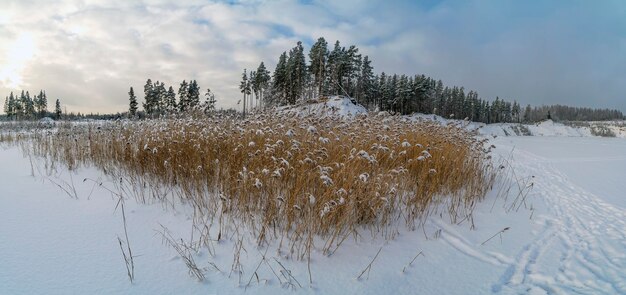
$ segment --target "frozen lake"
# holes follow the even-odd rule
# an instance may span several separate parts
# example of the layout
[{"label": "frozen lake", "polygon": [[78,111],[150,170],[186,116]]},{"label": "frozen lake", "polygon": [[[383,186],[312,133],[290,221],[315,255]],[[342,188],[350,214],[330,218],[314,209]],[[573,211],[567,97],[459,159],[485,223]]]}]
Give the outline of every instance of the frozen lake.
[{"label": "frozen lake", "polygon": [[497,142],[509,146],[534,154],[540,161],[556,170],[564,175],[566,179],[611,204],[626,209],[626,139],[620,138],[574,137],[508,137],[504,138],[498,138]]}]

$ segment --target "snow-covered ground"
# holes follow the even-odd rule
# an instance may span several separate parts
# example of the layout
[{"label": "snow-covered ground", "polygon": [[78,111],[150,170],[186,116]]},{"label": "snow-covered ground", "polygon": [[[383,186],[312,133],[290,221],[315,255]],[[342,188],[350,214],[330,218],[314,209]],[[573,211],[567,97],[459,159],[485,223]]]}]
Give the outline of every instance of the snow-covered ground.
[{"label": "snow-covered ground", "polygon": [[[104,186],[112,186],[100,172],[86,167],[71,174],[62,168],[48,177],[42,161],[23,156],[18,147],[0,149],[0,294],[238,294],[244,292],[255,294],[293,293],[328,294],[626,294],[626,183],[622,180],[626,172],[626,139],[614,138],[551,136],[510,137],[500,136],[493,140],[497,156],[508,159],[503,170],[513,186],[507,197],[495,190],[476,208],[474,219],[475,229],[471,230],[467,221],[456,224],[438,216],[431,217],[423,230],[409,231],[401,229],[398,237],[392,241],[372,240],[365,232],[358,241],[349,240],[330,257],[315,252],[312,257],[311,270],[313,284],[309,284],[308,263],[287,259],[275,251],[256,248],[253,241],[246,241],[241,259],[244,272],[241,276],[230,274],[236,241],[226,240],[215,244],[215,256],[204,251],[192,257],[203,270],[207,280],[200,282],[192,277],[178,253],[165,243],[159,233],[164,225],[174,237],[188,240],[191,234],[190,209],[184,204],[165,207],[161,204],[138,204],[131,200],[125,202],[129,241],[134,255],[136,281],[130,284],[117,237],[125,238],[122,215],[115,196],[105,189],[82,179],[104,180]],[[522,186],[532,184],[529,194],[516,195],[518,184]],[[68,188],[72,182],[76,190],[77,200],[56,185]],[[356,279],[380,251],[368,274]],[[293,280],[288,285],[286,271],[290,270]]]},{"label": "snow-covered ground", "polygon": [[323,116],[328,116],[351,117],[360,114],[368,113],[366,108],[347,97],[341,96],[332,96],[330,97],[319,98],[318,100],[303,102],[297,105],[291,106],[286,106],[278,108],[277,111],[281,113],[302,116],[310,115]]},{"label": "snow-covered ground", "polygon": [[626,294],[626,208],[626,198],[623,177],[626,173],[626,140],[613,138],[522,137],[497,139],[496,144],[503,152],[512,151],[514,168],[519,174],[535,175],[532,196],[540,213],[535,215],[532,222],[533,238],[526,242],[508,271],[502,276],[503,290],[511,289],[521,292],[526,289],[544,289],[550,294]]},{"label": "snow-covered ground", "polygon": [[580,122],[565,124],[548,120],[532,124],[502,123],[487,124],[472,122],[466,122],[454,119],[448,119],[435,115],[415,114],[406,117],[415,121],[419,119],[436,121],[444,124],[453,123],[466,126],[468,130],[477,130],[479,134],[484,135],[509,136],[548,136],[571,137],[591,137],[595,136],[592,131],[593,129],[598,131],[602,129],[612,132],[613,137],[626,138],[626,122],[622,121],[592,122]]}]

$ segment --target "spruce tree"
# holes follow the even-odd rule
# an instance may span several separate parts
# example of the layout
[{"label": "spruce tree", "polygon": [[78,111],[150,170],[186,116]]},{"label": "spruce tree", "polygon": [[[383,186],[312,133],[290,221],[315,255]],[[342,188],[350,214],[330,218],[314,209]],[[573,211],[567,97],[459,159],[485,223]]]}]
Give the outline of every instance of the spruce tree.
[{"label": "spruce tree", "polygon": [[179,101],[178,106],[180,112],[185,112],[189,107],[188,97],[189,89],[189,84],[184,80],[183,80],[180,85],[178,93],[179,97]]},{"label": "spruce tree", "polygon": [[36,114],[34,103],[28,91],[26,91],[26,94],[24,102],[25,107],[24,109],[26,117],[31,118],[35,118]]},{"label": "spruce tree", "polygon": [[55,105],[55,117],[58,121],[61,117],[62,112],[61,105],[59,99],[57,99]]},{"label": "spruce tree", "polygon": [[136,97],[134,93],[133,87],[130,87],[130,89],[128,93],[129,95],[129,116],[132,118],[136,117],[137,111],[137,107],[138,103],[136,99]]},{"label": "spruce tree", "polygon": [[42,91],[40,91],[40,93],[35,95],[33,98],[33,103],[36,115],[39,116],[40,114],[40,99],[42,95]]},{"label": "spruce tree", "polygon": [[167,91],[163,82],[159,82],[157,81],[155,85],[155,87],[153,97],[153,103],[155,111],[155,113],[161,114],[165,112],[166,108]]},{"label": "spruce tree", "polygon": [[15,119],[16,113],[16,101],[12,91],[10,93],[8,101],[8,111],[10,111],[6,114],[10,117],[9,118],[13,117],[13,119]]},{"label": "spruce tree", "polygon": [[165,112],[171,114],[175,113],[177,109],[176,98],[176,94],[172,86],[171,85],[168,89],[165,99]]},{"label": "spruce tree", "polygon": [[144,98],[145,102],[143,104],[144,111],[146,112],[146,115],[151,115],[153,114],[155,110],[154,99],[154,86],[151,80],[149,78],[144,86]]},{"label": "spruce tree", "polygon": [[37,99],[37,113],[38,111],[40,117],[44,117],[46,115],[47,111],[47,97],[45,91],[41,90]]},{"label": "spruce tree", "polygon": [[389,101],[390,99],[388,94],[388,90],[387,77],[385,72],[382,72],[379,79],[379,99],[378,106],[377,106],[380,111],[387,110],[388,110]]},{"label": "spruce tree", "polygon": [[192,80],[189,84],[188,93],[188,106],[190,110],[192,110],[198,107],[200,102],[200,89],[196,80]]}]

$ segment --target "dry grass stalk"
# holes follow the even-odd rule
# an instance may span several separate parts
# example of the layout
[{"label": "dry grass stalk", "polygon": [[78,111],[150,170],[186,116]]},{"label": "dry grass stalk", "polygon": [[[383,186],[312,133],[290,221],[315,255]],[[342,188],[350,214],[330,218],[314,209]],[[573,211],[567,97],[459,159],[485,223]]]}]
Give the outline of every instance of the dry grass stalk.
[{"label": "dry grass stalk", "polygon": [[261,246],[277,238],[290,254],[301,259],[308,257],[318,238],[322,238],[321,249],[328,254],[334,252],[348,236],[358,236],[359,229],[368,228],[372,235],[392,239],[397,235],[399,223],[405,223],[411,230],[432,214],[446,213],[454,223],[459,219],[472,221],[472,211],[477,202],[482,199],[494,181],[495,169],[491,166],[485,141],[454,125],[442,126],[434,122],[414,122],[398,117],[360,116],[353,120],[342,120],[335,118],[299,117],[271,114],[258,114],[245,120],[232,116],[219,114],[203,119],[171,119],[57,126],[58,131],[31,132],[28,136],[33,142],[28,147],[34,154],[46,157],[51,164],[61,163],[72,169],[85,165],[96,166],[115,179],[120,179],[118,189],[142,202],[161,202],[173,207],[181,201],[194,206],[194,223],[202,228],[205,244],[210,242],[206,237],[209,228],[202,225],[215,223],[219,228],[218,241],[240,226],[245,226]]},{"label": "dry grass stalk", "polygon": [[423,251],[420,250],[407,265],[403,268],[402,272],[404,273],[408,267],[410,267],[415,260],[421,255],[423,255]]},{"label": "dry grass stalk", "polygon": [[161,225],[163,231],[159,231],[165,242],[175,250],[183,260],[188,269],[189,273],[200,281],[204,281],[206,278],[203,270],[198,267],[193,257],[193,252],[191,247],[186,244],[182,239],[179,243],[172,236],[168,229]]},{"label": "dry grass stalk", "polygon": [[380,247],[380,248],[372,260],[363,270],[359,275],[356,280],[360,280],[362,276],[366,273],[367,273],[367,279],[369,279],[369,274],[371,270],[373,264],[376,259],[380,253],[382,249],[382,247]]}]

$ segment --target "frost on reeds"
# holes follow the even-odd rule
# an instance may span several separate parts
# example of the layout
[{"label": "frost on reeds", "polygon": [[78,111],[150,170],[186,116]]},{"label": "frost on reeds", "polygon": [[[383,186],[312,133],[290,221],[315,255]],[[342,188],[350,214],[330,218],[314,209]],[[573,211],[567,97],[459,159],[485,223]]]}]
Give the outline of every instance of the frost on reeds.
[{"label": "frost on reeds", "polygon": [[495,174],[489,160],[489,149],[484,141],[453,125],[442,126],[434,122],[412,122],[399,117],[360,116],[349,120],[269,114],[260,114],[244,120],[233,116],[218,114],[208,118],[133,121],[60,126],[58,132],[43,132],[33,137],[32,149],[34,153],[74,168],[84,165],[94,165],[116,178],[127,182],[122,189],[140,201],[167,200],[173,196],[193,206],[196,220],[219,225],[221,237],[243,224],[261,245],[278,238],[290,253],[303,259],[314,246],[330,254],[350,235],[359,236],[359,230],[368,229],[375,236],[393,238],[402,223],[413,229],[431,214],[447,214],[453,222],[459,218],[470,220],[473,208],[493,183]]}]

